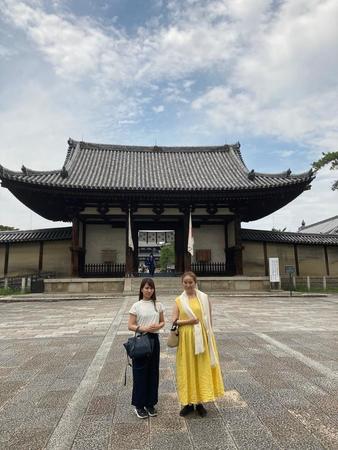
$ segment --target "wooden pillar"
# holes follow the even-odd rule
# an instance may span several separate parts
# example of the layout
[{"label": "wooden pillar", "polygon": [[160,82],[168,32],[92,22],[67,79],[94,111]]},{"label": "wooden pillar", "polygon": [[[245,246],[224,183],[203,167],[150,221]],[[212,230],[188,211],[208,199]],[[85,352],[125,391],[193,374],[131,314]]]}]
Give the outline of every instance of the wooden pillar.
[{"label": "wooden pillar", "polygon": [[184,247],[183,218],[179,221],[179,226],[176,227],[175,232],[175,245],[176,265],[176,272],[179,273],[183,273],[184,271]]},{"label": "wooden pillar", "polygon": [[[126,234],[126,255],[125,262],[126,260],[125,269],[125,276],[127,277],[131,277],[133,273],[133,266],[134,254],[133,250],[129,247],[129,209],[127,209],[126,214],[126,219],[125,224],[126,224],[125,228]],[[130,215],[131,227],[132,230],[133,226],[132,215]],[[134,251],[135,249],[135,242],[133,242],[134,244]]]},{"label": "wooden pillar", "polygon": [[39,255],[38,272],[40,273],[42,271],[43,267],[43,258],[44,242],[42,241],[40,241],[39,246]]},{"label": "wooden pillar", "polygon": [[265,242],[263,242],[264,261],[265,272],[265,276],[269,276],[269,267],[267,253],[267,243]]},{"label": "wooden pillar", "polygon": [[4,267],[4,277],[6,277],[8,273],[9,255],[9,251],[10,245],[11,244],[7,243],[5,245],[5,250]]},{"label": "wooden pillar", "polygon": [[235,223],[235,252],[234,256],[235,260],[235,275],[243,275],[243,263],[242,250],[241,229],[241,224],[240,219],[236,214]]},{"label": "wooden pillar", "polygon": [[228,237],[228,223],[226,219],[224,222],[224,261],[227,262],[227,251],[229,246]]},{"label": "wooden pillar", "polygon": [[296,244],[294,244],[294,256],[295,260],[296,274],[298,276],[300,275],[299,266],[298,253],[298,249]]},{"label": "wooden pillar", "polygon": [[187,250],[188,245],[189,225],[190,212],[190,208],[185,208],[184,213],[183,229],[184,235],[184,271],[190,271],[191,269],[191,255]]},{"label": "wooden pillar", "polygon": [[79,245],[79,219],[77,216],[73,218],[72,225],[72,235],[71,256],[71,273],[72,277],[79,277],[79,254],[80,250]]},{"label": "wooden pillar", "polygon": [[327,247],[328,246],[324,245],[324,255],[325,259],[326,275],[329,276],[330,274],[330,270],[329,265],[328,254]]}]

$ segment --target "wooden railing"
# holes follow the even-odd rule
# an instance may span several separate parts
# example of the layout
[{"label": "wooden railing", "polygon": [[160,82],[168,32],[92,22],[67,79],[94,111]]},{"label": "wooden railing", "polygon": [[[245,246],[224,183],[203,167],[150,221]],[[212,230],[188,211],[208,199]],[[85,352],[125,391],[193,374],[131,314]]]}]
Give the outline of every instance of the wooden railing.
[{"label": "wooden railing", "polygon": [[125,264],[102,263],[102,264],[84,264],[83,277],[125,277]]},{"label": "wooden railing", "polygon": [[196,273],[196,275],[201,276],[216,275],[221,276],[226,275],[226,263],[224,262],[196,262],[191,264],[191,267],[192,271]]}]

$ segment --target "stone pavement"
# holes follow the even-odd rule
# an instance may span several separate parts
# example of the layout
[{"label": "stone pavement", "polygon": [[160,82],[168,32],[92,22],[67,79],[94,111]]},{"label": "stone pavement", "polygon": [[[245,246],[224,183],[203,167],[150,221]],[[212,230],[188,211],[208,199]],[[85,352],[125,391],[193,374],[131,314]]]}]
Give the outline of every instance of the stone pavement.
[{"label": "stone pavement", "polygon": [[[0,449],[45,449],[162,449],[338,449],[338,297],[316,298],[258,298],[217,296],[212,299],[214,322],[226,390],[225,398],[208,405],[208,417],[202,419],[194,415],[185,419],[180,417],[174,377],[175,350],[166,348],[164,334],[160,335],[162,343],[158,417],[141,421],[134,414],[130,405],[131,387],[131,374],[129,370],[126,387],[123,380],[126,359],[122,344],[127,338],[128,309],[135,297],[90,299],[79,301],[40,302],[36,303],[0,303]],[[168,331],[173,300],[172,296],[160,296],[167,310]]]}]

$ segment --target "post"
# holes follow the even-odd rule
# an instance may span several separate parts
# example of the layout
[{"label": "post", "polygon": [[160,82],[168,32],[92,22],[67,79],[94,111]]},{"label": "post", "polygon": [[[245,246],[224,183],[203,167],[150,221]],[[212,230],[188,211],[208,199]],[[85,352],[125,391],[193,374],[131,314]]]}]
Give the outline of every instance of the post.
[{"label": "post", "polygon": [[8,287],[8,280],[7,276],[4,280],[4,288],[7,289]]},{"label": "post", "polygon": [[5,245],[5,250],[4,267],[4,276],[5,278],[8,273],[9,257],[9,251],[10,245],[11,244],[7,243]]},{"label": "post", "polygon": [[309,292],[311,288],[310,277],[310,276],[305,277],[307,278],[307,289]]},{"label": "post", "polygon": [[292,279],[293,281],[293,287],[295,291],[296,289],[296,276],[294,275]]},{"label": "post", "polygon": [[43,267],[43,258],[44,242],[42,241],[40,241],[39,246],[39,255],[38,272],[40,273],[42,271]]},{"label": "post", "polygon": [[21,293],[25,293],[26,281],[27,280],[23,277],[21,280]]},{"label": "post", "polygon": [[326,276],[323,276],[323,290],[326,291],[327,289]]}]

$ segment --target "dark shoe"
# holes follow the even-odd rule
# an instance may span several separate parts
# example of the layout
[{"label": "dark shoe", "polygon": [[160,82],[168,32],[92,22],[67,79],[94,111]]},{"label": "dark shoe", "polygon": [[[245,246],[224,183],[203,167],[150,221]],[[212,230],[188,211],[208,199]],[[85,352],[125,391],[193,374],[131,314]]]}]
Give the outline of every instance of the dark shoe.
[{"label": "dark shoe", "polygon": [[207,415],[207,411],[202,404],[197,404],[196,407],[197,414],[202,417],[205,417]]},{"label": "dark shoe", "polygon": [[148,417],[148,412],[143,408],[135,408],[135,412],[138,418],[143,419],[149,418]]},{"label": "dark shoe", "polygon": [[181,410],[179,414],[179,415],[183,417],[194,411],[194,406],[192,405],[185,405]]},{"label": "dark shoe", "polygon": [[157,416],[157,411],[154,407],[148,406],[150,407],[145,407],[145,410],[149,413],[147,414],[151,417],[153,417]]}]

